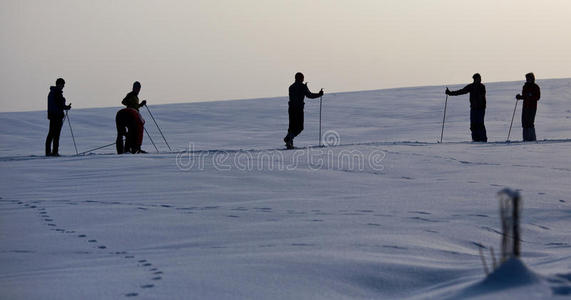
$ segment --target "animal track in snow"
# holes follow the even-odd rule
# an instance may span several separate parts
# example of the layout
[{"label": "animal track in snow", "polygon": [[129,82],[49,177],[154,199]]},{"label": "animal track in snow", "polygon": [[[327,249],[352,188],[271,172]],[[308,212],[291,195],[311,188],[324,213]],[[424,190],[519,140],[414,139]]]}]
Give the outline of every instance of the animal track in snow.
[{"label": "animal track in snow", "polygon": [[[35,209],[37,210],[37,215],[43,223],[50,227],[56,227],[49,230],[65,234],[73,234],[77,238],[87,238],[87,234],[74,234],[77,231],[62,228],[58,228],[57,223],[49,215],[46,208],[35,205],[31,205],[22,201],[12,201],[15,203],[26,208]],[[162,274],[164,273],[156,268],[152,268],[146,272],[150,272],[149,277],[151,280],[156,281],[162,280]],[[107,249],[107,246],[103,245],[96,245],[95,248],[100,250],[95,252],[85,251],[73,251],[77,254],[88,255],[101,254],[101,250]],[[126,255],[127,251],[116,251],[114,252],[110,252],[111,255],[120,255],[126,258],[135,258],[135,255]],[[139,292],[132,292],[124,294],[125,297],[135,297],[139,296]],[[144,262],[141,266],[147,268],[152,266],[152,264],[146,260],[138,260]],[[143,289],[153,288],[155,284],[144,284],[139,286]],[[122,204],[119,202],[105,203],[94,201],[85,201],[88,203],[117,204]],[[95,239],[89,239],[87,243],[95,244],[99,242]],[[34,204],[41,203],[40,201],[35,201]],[[66,202],[68,204],[76,204],[78,203]]]}]

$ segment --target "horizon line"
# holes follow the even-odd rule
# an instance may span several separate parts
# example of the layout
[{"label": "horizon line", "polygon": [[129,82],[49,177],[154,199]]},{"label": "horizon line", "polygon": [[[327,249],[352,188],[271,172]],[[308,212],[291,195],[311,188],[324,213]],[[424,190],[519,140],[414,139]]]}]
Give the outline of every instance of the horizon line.
[{"label": "horizon line", "polygon": [[[385,88],[360,90],[338,91],[327,92],[325,95],[330,94],[343,94],[361,92],[383,91],[404,89],[419,88],[442,87],[466,84],[466,82],[461,83],[441,84],[434,84],[414,86],[402,86]],[[283,98],[288,96],[286,95],[281,95],[277,96],[270,96],[250,98],[215,99],[209,100],[202,100],[183,102],[172,102],[157,104],[153,104],[153,106],[173,105],[182,104],[202,103],[217,102],[240,101],[270,99]],[[41,112],[46,110],[33,109],[35,110],[14,110],[0,111],[0,114],[7,113]],[[482,83],[489,84],[509,83],[518,82],[526,82],[522,79],[520,80],[508,80],[485,82]],[[536,79],[536,81],[555,80],[571,80],[571,77],[555,77],[553,78],[544,78]],[[90,107],[77,108],[73,110],[97,109],[112,108],[116,106],[94,106]]]}]

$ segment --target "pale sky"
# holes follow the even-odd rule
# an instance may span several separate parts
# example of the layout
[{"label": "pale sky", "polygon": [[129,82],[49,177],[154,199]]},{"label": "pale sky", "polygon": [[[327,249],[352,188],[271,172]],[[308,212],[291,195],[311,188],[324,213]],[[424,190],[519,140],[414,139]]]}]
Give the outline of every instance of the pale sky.
[{"label": "pale sky", "polygon": [[304,72],[311,90],[330,92],[365,90],[397,87],[470,83],[472,73],[481,72],[484,82],[524,80],[524,74],[533,71],[539,79],[571,77],[571,0],[530,1],[526,0],[296,0],[191,0],[93,0],[1,0],[0,5],[0,111],[45,110],[48,90],[59,76],[67,81],[64,95],[74,108],[121,106],[120,102],[136,80],[142,83],[140,98],[152,104],[285,96],[296,71]]}]

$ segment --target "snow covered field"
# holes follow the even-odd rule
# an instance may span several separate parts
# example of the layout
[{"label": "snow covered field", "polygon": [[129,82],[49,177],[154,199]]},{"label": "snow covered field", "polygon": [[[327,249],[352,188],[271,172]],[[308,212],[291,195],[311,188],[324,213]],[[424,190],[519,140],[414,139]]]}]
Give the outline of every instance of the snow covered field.
[{"label": "snow covered field", "polygon": [[[450,97],[443,145],[436,142],[440,134],[445,87],[425,87],[331,94],[323,96],[323,121],[329,147],[281,151],[287,124],[287,98],[278,98],[152,106],[153,98],[148,103],[174,151],[168,151],[146,110],[141,110],[153,139],[162,152],[157,154],[145,135],[145,155],[115,155],[113,146],[77,158],[66,122],[62,131],[60,158],[42,158],[48,123],[43,112],[0,113],[0,299],[306,299],[385,298],[392,299],[459,298],[471,297],[513,299],[567,298],[571,293],[571,83],[571,79],[538,81],[542,91],[536,122],[538,143],[521,143],[520,102],[510,144],[505,143],[516,95],[524,82],[489,83],[486,122],[490,144],[470,144],[468,96]],[[489,247],[499,248],[500,241],[497,193],[503,187],[519,188],[523,197],[522,260],[528,269],[516,261],[485,280],[478,249],[483,246],[489,262]],[[70,111],[70,115],[79,152],[115,142],[114,116],[119,107]],[[295,141],[298,148],[317,144],[319,100],[306,100],[306,129]]]}]

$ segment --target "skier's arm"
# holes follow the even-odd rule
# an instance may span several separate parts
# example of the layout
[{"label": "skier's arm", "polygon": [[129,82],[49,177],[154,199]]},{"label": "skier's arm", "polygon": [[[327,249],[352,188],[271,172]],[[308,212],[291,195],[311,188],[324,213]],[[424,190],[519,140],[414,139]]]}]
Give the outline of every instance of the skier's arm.
[{"label": "skier's arm", "polygon": [[60,96],[57,102],[59,107],[63,110],[67,110],[71,109],[71,103],[70,105],[66,105],[66,99],[62,96]]},{"label": "skier's arm", "polygon": [[459,90],[455,91],[448,91],[447,95],[454,96],[463,95],[469,93],[471,89],[471,85],[468,85],[463,88]]},{"label": "skier's arm", "polygon": [[524,98],[523,94],[524,96],[525,94],[525,87],[526,86],[522,87],[522,91],[521,94],[517,94],[516,97],[516,99],[521,100],[525,99]]},{"label": "skier's arm", "polygon": [[310,91],[306,83],[305,88],[305,96],[311,99],[314,99],[320,97],[324,94],[322,89],[319,93],[314,93],[310,92]]}]

